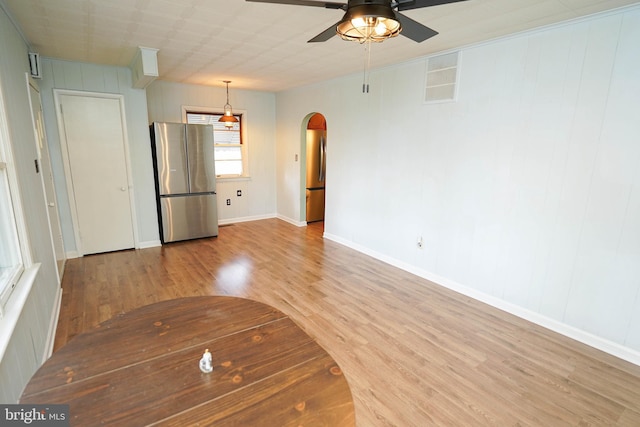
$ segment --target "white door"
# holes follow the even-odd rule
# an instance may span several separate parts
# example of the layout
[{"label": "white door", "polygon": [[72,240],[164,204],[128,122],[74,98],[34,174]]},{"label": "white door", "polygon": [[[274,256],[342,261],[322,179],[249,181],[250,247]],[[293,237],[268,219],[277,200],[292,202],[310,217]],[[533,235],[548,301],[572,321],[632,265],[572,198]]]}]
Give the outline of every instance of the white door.
[{"label": "white door", "polygon": [[48,146],[44,126],[42,109],[39,89],[27,76],[27,82],[32,110],[34,129],[38,145],[39,159],[39,165],[41,170],[43,181],[48,212],[49,223],[52,236],[52,242],[57,263],[58,273],[59,278],[61,281],[63,271],[64,263],[66,259],[64,248],[59,214],[57,206],[57,199],[55,190]]},{"label": "white door", "polygon": [[74,94],[58,94],[63,134],[62,145],[68,184],[71,188],[70,197],[78,250],[81,255],[134,248],[134,240],[132,203],[130,198],[123,108],[121,96]]}]

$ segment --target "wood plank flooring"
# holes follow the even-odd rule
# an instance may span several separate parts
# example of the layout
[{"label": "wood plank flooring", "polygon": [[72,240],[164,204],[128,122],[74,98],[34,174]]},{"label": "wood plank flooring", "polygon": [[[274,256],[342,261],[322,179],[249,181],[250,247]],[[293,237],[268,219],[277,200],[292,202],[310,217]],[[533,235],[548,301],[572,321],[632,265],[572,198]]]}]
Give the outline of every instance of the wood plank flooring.
[{"label": "wood plank flooring", "polygon": [[287,314],[334,357],[345,373],[354,396],[357,426],[587,426],[640,426],[640,367],[616,358],[451,291],[323,238],[322,222],[299,228],[276,218],[221,227],[219,237],[171,244],[163,247],[95,255],[67,261],[63,282],[63,298],[55,346],[56,350],[74,336],[115,315],[157,301],[193,295],[234,295],[253,299],[272,305]]}]

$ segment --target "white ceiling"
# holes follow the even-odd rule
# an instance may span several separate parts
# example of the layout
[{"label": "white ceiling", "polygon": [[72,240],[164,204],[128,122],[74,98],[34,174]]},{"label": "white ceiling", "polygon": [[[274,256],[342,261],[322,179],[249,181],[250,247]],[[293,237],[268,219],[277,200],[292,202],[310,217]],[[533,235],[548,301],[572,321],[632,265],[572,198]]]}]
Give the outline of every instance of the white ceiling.
[{"label": "white ceiling", "polygon": [[[222,80],[232,80],[232,87],[268,91],[278,91],[361,71],[364,64],[364,46],[335,37],[324,43],[305,42],[341,19],[343,11],[320,8],[272,4],[249,3],[242,0],[0,0],[9,11],[34,50],[43,56],[76,61],[123,66],[129,65],[139,46],[157,48],[160,80],[209,85],[223,85]],[[636,0],[468,0],[461,2],[403,12],[408,16],[438,31],[439,35],[420,43],[401,36],[373,46],[370,66],[374,68],[522,31],[640,2]]]}]

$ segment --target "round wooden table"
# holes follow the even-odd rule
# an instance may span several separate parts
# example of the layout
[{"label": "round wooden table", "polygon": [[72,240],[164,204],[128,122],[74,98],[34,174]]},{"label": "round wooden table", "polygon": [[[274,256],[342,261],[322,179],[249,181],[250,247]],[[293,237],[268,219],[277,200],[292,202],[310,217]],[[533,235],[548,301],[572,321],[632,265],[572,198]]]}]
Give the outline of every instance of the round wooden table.
[{"label": "round wooden table", "polygon": [[[263,303],[235,297],[214,296],[182,298],[149,305],[114,317],[88,332],[79,335],[58,351],[35,373],[22,394],[20,404],[69,404],[70,424],[78,426],[109,425],[126,426],[161,425],[270,426],[355,426],[354,406],[348,384],[336,362],[285,314]],[[206,348],[212,353],[214,369],[211,373],[202,373],[198,363]]]}]

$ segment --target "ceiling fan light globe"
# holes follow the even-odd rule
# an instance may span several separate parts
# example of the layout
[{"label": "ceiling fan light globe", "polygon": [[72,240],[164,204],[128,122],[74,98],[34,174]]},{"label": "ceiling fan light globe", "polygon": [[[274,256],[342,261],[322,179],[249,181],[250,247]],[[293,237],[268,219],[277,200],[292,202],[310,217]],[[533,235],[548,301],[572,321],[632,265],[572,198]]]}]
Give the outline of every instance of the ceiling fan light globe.
[{"label": "ceiling fan light globe", "polygon": [[350,21],[352,26],[356,28],[361,28],[366,26],[367,25],[363,17],[357,17],[355,18],[354,18]]},{"label": "ceiling fan light globe", "polygon": [[384,18],[380,18],[374,28],[375,33],[379,36],[382,36],[386,34],[389,30],[386,25],[384,21],[385,21]]}]

